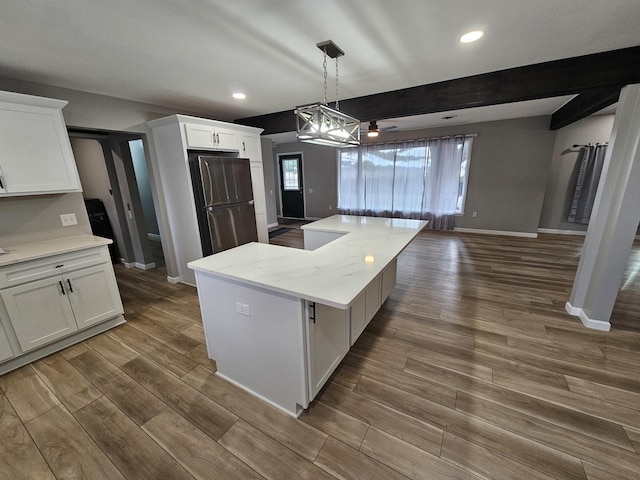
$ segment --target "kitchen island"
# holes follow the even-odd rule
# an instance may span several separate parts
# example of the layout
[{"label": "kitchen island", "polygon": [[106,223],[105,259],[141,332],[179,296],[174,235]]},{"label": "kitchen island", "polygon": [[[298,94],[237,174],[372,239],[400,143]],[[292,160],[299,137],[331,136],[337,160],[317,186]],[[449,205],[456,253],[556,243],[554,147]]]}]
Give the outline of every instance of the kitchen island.
[{"label": "kitchen island", "polygon": [[258,243],[251,243],[188,263],[195,273],[209,357],[217,362],[217,374],[288,413],[297,416],[308,406],[395,286],[397,257],[402,251],[426,225],[425,221],[336,215],[304,226],[305,250]]}]

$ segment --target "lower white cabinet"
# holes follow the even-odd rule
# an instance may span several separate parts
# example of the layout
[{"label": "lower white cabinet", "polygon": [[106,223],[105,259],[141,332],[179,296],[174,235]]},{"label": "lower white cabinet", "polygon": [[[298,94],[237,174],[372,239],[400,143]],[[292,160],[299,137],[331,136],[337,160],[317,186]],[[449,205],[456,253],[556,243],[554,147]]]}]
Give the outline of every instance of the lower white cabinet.
[{"label": "lower white cabinet", "polygon": [[32,282],[3,290],[0,294],[7,310],[9,318],[17,337],[21,350],[25,352],[66,336],[78,330],[71,305],[65,293],[62,277],[58,276]]},{"label": "lower white cabinet", "polygon": [[[56,255],[42,259],[20,263],[0,269],[0,298],[7,315],[5,327],[13,331],[19,350],[18,354],[24,354],[102,322],[121,316],[123,309],[113,269],[105,246],[71,253]],[[8,340],[10,356],[5,356],[2,335],[4,331],[0,328],[0,362],[14,356]]]},{"label": "lower white cabinet", "polygon": [[307,301],[308,333],[309,393],[309,400],[314,398],[349,350],[349,311]]},{"label": "lower white cabinet", "polygon": [[362,332],[377,312],[381,304],[380,297],[380,289],[381,277],[379,274],[365,289],[356,299],[351,307],[350,314],[350,345],[353,345]]},{"label": "lower white cabinet", "polygon": [[6,334],[1,324],[0,325],[0,362],[11,358],[15,355],[12,350]]}]

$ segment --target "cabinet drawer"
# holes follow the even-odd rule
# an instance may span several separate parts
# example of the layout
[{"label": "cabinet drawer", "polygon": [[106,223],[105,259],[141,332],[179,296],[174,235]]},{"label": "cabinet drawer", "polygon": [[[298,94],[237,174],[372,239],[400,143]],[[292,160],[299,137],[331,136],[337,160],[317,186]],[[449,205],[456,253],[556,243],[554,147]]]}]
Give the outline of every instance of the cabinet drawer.
[{"label": "cabinet drawer", "polygon": [[0,288],[6,288],[64,273],[74,269],[86,267],[106,262],[110,262],[110,257],[106,246],[102,246],[58,255],[49,256],[45,258],[23,262],[5,267],[0,268]]}]

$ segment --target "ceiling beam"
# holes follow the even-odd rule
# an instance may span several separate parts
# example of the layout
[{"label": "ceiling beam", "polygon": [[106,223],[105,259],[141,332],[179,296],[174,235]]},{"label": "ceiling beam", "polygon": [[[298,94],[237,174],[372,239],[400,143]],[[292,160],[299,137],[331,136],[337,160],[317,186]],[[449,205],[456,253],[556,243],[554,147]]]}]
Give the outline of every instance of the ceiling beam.
[{"label": "ceiling beam", "polygon": [[[625,85],[640,82],[640,46],[535,64],[376,94],[344,100],[340,102],[341,111],[364,121],[377,120],[455,110],[590,92],[598,89],[621,88]],[[248,118],[238,119],[235,123],[263,128],[265,134],[271,134],[296,131],[296,124],[293,109]]]},{"label": "ceiling beam", "polygon": [[550,130],[557,130],[599,111],[617,102],[620,94],[621,87],[615,87],[611,88],[607,88],[586,92],[576,96],[551,115]]}]

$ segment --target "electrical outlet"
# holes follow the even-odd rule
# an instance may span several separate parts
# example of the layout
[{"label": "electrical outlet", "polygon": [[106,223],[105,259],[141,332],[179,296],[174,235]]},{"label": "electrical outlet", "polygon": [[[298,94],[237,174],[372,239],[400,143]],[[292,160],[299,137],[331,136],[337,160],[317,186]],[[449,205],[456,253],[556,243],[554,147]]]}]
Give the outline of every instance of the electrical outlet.
[{"label": "electrical outlet", "polygon": [[61,222],[63,226],[71,226],[76,225],[78,224],[77,219],[75,213],[72,213],[68,214],[61,214],[60,216]]},{"label": "electrical outlet", "polygon": [[475,217],[473,218],[477,217],[477,211],[473,211],[472,213],[472,217]]},{"label": "electrical outlet", "polygon": [[236,311],[242,315],[249,316],[251,316],[250,307],[249,305],[237,302],[236,303]]},{"label": "electrical outlet", "polygon": [[310,194],[313,194],[313,188],[310,188],[309,191]]},{"label": "electrical outlet", "polygon": [[332,205],[329,205],[328,208],[330,211],[333,209]]}]

